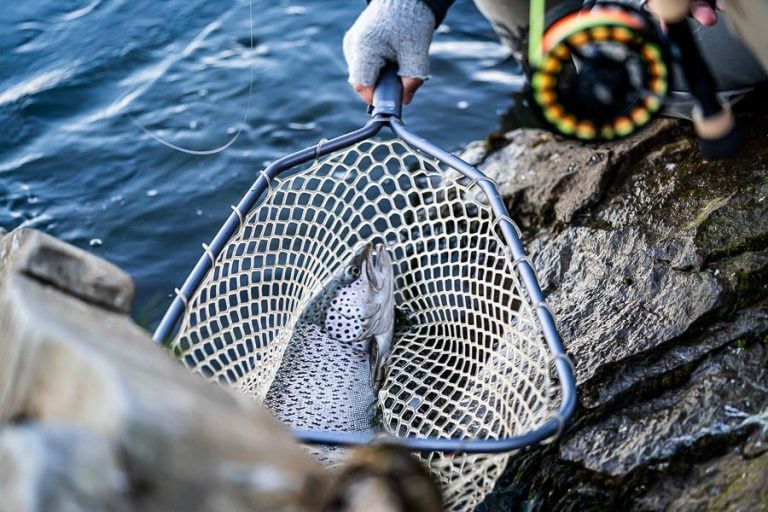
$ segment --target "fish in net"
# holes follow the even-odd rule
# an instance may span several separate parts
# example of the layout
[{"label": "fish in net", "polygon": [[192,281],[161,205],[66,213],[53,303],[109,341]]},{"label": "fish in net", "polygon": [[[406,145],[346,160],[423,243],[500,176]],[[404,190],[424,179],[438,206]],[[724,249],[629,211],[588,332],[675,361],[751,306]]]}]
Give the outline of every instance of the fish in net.
[{"label": "fish in net", "polygon": [[[391,260],[383,245],[367,244],[356,252],[350,261],[341,266],[333,277],[308,304],[300,316],[283,355],[274,380],[267,391],[264,403],[284,423],[294,428],[372,433],[378,431],[376,389],[380,387],[385,362],[392,343],[395,322],[393,269]],[[324,447],[315,453],[324,463],[337,460],[334,447]]]},{"label": "fish in net", "polygon": [[[172,325],[179,316],[182,324],[171,345],[187,367],[217,382],[234,387],[273,408],[299,438],[331,462],[328,446],[368,443],[380,432],[415,452],[440,483],[450,510],[472,510],[491,490],[515,450],[555,437],[575,406],[573,375],[530,263],[493,183],[472,167],[406,131],[396,114],[374,108],[374,119],[363,129],[291,155],[267,168],[214,241],[179,294],[177,313],[171,309],[161,325]],[[394,304],[357,305],[360,318],[396,311],[391,346],[376,354],[386,343],[386,336],[376,339],[362,326],[345,336],[329,328],[328,304],[337,298],[339,278],[364,248],[372,247],[389,260]],[[389,126],[397,137],[382,140],[372,139],[382,126]],[[382,361],[381,379],[376,383],[376,361]],[[159,328],[156,340],[168,333]]]}]

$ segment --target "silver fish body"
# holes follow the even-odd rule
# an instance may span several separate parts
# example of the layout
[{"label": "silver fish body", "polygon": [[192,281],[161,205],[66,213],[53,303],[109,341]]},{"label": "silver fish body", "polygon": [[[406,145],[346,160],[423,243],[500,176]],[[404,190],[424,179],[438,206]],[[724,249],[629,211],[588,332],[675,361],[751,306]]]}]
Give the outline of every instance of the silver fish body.
[{"label": "silver fish body", "polygon": [[[376,391],[373,382],[379,364],[383,367],[391,342],[394,326],[393,268],[391,260],[382,244],[374,247],[369,244],[356,253],[347,264],[343,266],[321,293],[313,298],[303,312],[283,356],[278,372],[266,395],[265,404],[285,423],[295,428],[302,429],[353,432],[375,432]],[[387,351],[381,358],[380,345]]]},{"label": "silver fish body", "polygon": [[355,346],[332,339],[318,325],[306,324],[297,327],[290,344],[283,355],[283,361],[276,377],[266,396],[265,403],[283,422],[297,429],[361,432],[374,431],[373,414],[376,397],[370,383],[370,369],[368,355]]},{"label": "silver fish body", "polygon": [[380,264],[381,268],[378,272],[369,271],[370,286],[374,292],[372,296],[372,302],[376,310],[376,314],[368,328],[368,332],[372,339],[367,348],[371,355],[372,373],[371,377],[374,389],[380,389],[385,376],[384,367],[391,352],[395,326],[395,317],[394,280],[391,260],[383,246],[379,246],[374,255],[371,264],[375,267]]}]

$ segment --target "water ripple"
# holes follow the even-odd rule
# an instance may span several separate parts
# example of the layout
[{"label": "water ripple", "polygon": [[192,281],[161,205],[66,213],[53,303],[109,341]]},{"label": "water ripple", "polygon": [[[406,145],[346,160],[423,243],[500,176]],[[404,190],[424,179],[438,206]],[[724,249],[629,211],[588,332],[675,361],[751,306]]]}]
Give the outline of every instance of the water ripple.
[{"label": "water ripple", "polygon": [[[368,119],[363,105],[348,86],[341,38],[365,4],[339,0],[317,3],[300,0],[253,0],[253,34],[250,25],[250,0],[49,0],[27,1],[4,2],[1,16],[8,27],[0,36],[0,133],[0,224],[6,229],[29,224],[84,248],[97,251],[132,274],[138,287],[137,305],[178,286],[199,254],[199,243],[211,237],[229,213],[228,206],[248,190],[262,165],[316,141],[357,128]],[[452,30],[438,29],[432,54],[433,77],[405,112],[411,128],[426,138],[454,150],[461,143],[482,136],[496,124],[496,111],[509,102],[501,76],[482,73],[504,69],[502,49],[494,42],[492,29],[469,2],[456,2],[448,17]],[[172,151],[141,131],[152,126],[152,134],[199,148],[241,132],[238,143],[212,158]]]},{"label": "water ripple", "polygon": [[477,81],[494,83],[506,85],[516,89],[521,89],[524,85],[526,80],[524,76],[518,73],[514,73],[498,70],[479,70],[472,74],[472,78]]},{"label": "water ripple", "polygon": [[219,18],[205,26],[180,52],[173,52],[151,67],[142,71],[131,80],[142,84],[138,87],[99,111],[81,120],[70,129],[81,128],[86,125],[117,115],[153,86],[162,76],[166,74],[172,65],[191,54],[203,45],[207,37],[221,26],[223,18],[228,15],[224,14]]},{"label": "water ripple", "polygon": [[[72,70],[54,69],[40,74],[32,78],[23,81],[0,92],[0,106],[7,104],[13,103],[27,96],[33,95],[43,91],[48,90],[64,82],[72,76]],[[75,63],[72,67],[76,67]]]},{"label": "water ripple", "polygon": [[26,153],[15,159],[4,163],[0,163],[0,174],[13,171],[18,169],[29,163],[36,161],[45,157],[42,153],[31,152],[30,153]]},{"label": "water ripple", "polygon": [[510,51],[504,46],[497,42],[483,41],[452,41],[437,41],[433,42],[430,48],[430,55],[445,55],[453,57],[477,59],[486,58],[491,58],[504,59],[510,56]]},{"label": "water ripple", "polygon": [[92,2],[86,6],[82,8],[68,13],[62,16],[61,19],[63,21],[71,21],[82,17],[88,14],[101,4],[101,0],[92,0]]}]

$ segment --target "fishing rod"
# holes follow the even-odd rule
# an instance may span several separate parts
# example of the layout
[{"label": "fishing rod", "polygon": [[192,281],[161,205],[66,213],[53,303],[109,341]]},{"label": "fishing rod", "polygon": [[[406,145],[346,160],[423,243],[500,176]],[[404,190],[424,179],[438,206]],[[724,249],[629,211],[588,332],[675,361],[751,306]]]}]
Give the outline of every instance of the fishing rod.
[{"label": "fishing rod", "polygon": [[[528,61],[530,78],[527,92],[534,111],[547,128],[564,136],[587,142],[604,142],[628,136],[645,127],[660,113],[671,88],[673,63],[679,65],[694,99],[693,122],[703,155],[712,158],[723,158],[733,155],[740,147],[742,140],[729,105],[717,97],[715,80],[697,45],[687,19],[692,0],[648,0],[648,11],[620,2],[585,2],[557,17],[549,24],[545,23],[545,0],[531,0],[530,8]],[[661,30],[651,15],[664,22],[666,31]]]}]

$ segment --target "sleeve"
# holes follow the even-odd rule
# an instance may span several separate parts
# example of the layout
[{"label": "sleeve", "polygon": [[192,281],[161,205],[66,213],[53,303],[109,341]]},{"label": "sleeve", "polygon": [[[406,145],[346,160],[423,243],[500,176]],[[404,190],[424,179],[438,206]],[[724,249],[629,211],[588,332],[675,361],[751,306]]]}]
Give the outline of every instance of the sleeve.
[{"label": "sleeve", "polygon": [[426,5],[431,9],[435,17],[436,21],[436,27],[440,25],[444,19],[446,15],[448,10],[455,0],[423,0]]},{"label": "sleeve", "polygon": [[456,0],[422,0],[430,9],[433,13],[435,17],[436,22],[434,27],[436,28],[441,24],[445,17],[449,8]]}]

